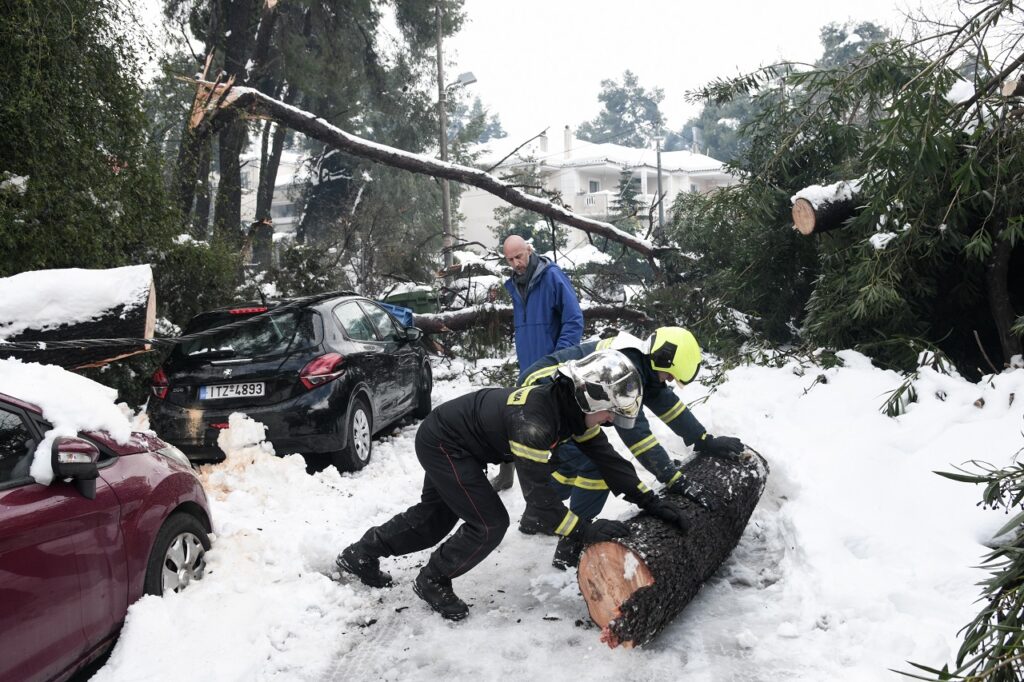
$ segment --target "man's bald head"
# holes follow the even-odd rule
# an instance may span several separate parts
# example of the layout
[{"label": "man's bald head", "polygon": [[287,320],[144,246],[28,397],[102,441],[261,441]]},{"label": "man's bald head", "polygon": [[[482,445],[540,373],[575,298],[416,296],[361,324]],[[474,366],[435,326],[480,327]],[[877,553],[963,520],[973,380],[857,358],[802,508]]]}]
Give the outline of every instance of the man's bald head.
[{"label": "man's bald head", "polygon": [[525,241],[521,236],[515,235],[511,235],[504,241],[503,248],[503,254],[507,262],[513,269],[515,273],[520,275],[525,272],[529,262],[529,258],[532,251],[532,246]]}]

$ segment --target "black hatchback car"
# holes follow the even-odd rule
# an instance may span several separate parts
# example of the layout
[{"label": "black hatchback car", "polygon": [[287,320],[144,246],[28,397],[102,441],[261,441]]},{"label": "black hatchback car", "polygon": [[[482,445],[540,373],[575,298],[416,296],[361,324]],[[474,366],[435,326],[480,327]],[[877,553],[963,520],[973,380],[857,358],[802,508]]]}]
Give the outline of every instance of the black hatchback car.
[{"label": "black hatchback car", "polygon": [[431,409],[432,373],[417,327],[405,327],[382,306],[362,296],[345,294],[300,305],[287,301],[224,308],[200,314],[188,323],[185,336],[249,318],[253,321],[177,344],[152,377],[149,411],[151,427],[165,440],[174,444],[195,461],[209,461],[223,458],[216,445],[219,431],[227,427],[229,414],[239,411],[267,426],[267,438],[279,454],[327,455],[340,470],[355,471],[365,466],[370,459],[373,435],[406,416],[425,417]]}]

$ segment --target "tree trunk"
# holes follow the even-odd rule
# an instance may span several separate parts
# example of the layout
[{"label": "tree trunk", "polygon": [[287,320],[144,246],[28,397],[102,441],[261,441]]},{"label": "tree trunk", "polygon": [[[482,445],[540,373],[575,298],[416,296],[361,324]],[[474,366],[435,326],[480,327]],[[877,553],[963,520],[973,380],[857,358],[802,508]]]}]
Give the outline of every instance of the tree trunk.
[{"label": "tree trunk", "polygon": [[[199,87],[214,88],[216,93],[193,124],[198,129],[206,129],[204,118],[214,119],[222,112],[230,116],[242,114],[272,118],[314,139],[358,157],[367,158],[375,162],[413,172],[456,181],[483,189],[515,206],[536,212],[551,219],[606,238],[632,249],[651,260],[673,249],[667,247],[656,247],[647,240],[629,234],[608,223],[586,218],[545,199],[527,194],[518,188],[479,169],[451,163],[443,163],[434,158],[409,152],[360,138],[336,127],[308,112],[288,105],[251,88],[222,86],[200,81]],[[658,272],[657,264],[652,262],[652,266]]]},{"label": "tree trunk", "polygon": [[1009,239],[1002,238],[997,235],[994,239],[993,249],[985,268],[986,288],[990,311],[997,329],[1004,365],[1008,367],[1012,356],[1022,354],[1022,342],[1011,330],[1016,318],[1011,301],[1008,286],[1009,265],[1013,247]]},{"label": "tree trunk", "polygon": [[669,496],[685,511],[690,527],[686,534],[660,520],[642,513],[628,522],[631,532],[628,538],[591,545],[582,554],[578,570],[578,582],[592,618],[602,629],[601,639],[611,647],[622,644],[628,647],[646,645],[681,612],[738,543],[765,486],[769,466],[761,456],[748,450],[741,462],[712,457],[699,457],[685,465],[684,475],[719,500],[716,510],[709,511],[680,496]]},{"label": "tree trunk", "polygon": [[792,213],[795,229],[805,236],[844,227],[849,219],[855,215],[859,208],[857,204],[859,184],[856,180],[851,182],[841,181],[828,186],[814,186],[803,189],[794,197]]},{"label": "tree trunk", "polygon": [[[57,348],[54,342],[68,342],[80,339],[127,339],[154,338],[156,304],[152,273],[148,266],[128,266],[104,271],[58,270],[34,271],[0,279],[0,294],[11,310],[22,311],[18,319],[0,319],[0,357],[17,357],[26,362],[54,364],[71,369],[101,366],[112,361],[151,350],[149,345],[140,343],[114,343],[81,348]],[[38,343],[34,350],[4,348],[5,344]],[[53,310],[66,310],[67,318],[55,319]],[[116,290],[120,298],[110,296]]]},{"label": "tree trunk", "polygon": [[[415,326],[426,333],[442,333],[466,330],[483,324],[494,319],[511,324],[514,311],[510,305],[488,305],[484,306],[472,306],[457,311],[433,314],[415,314]],[[582,311],[586,320],[630,320],[636,322],[653,324],[654,320],[641,311],[613,306],[583,306]]]},{"label": "tree trunk", "polygon": [[211,140],[206,138],[201,141],[202,147],[197,168],[198,172],[197,176],[193,183],[195,193],[194,198],[195,204],[194,213],[192,217],[192,234],[195,239],[203,241],[210,239],[210,208],[211,204],[210,187],[210,173],[212,150]]},{"label": "tree trunk", "polygon": [[[271,213],[277,176],[284,145],[288,130],[284,125],[274,124],[270,142],[264,155],[265,161],[261,161],[261,170],[257,194],[256,215],[257,220],[271,219]],[[296,97],[297,91],[294,87],[287,87],[283,100],[286,104],[291,104]],[[266,136],[272,123],[267,122],[268,129],[264,132]]]}]

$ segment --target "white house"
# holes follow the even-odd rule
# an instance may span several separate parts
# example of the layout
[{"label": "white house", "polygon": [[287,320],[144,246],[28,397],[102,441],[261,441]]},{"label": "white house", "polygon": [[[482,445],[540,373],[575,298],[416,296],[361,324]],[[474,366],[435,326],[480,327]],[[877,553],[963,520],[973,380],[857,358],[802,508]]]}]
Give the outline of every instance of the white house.
[{"label": "white house", "polygon": [[[491,172],[498,176],[528,166],[534,167],[548,189],[559,192],[566,205],[577,214],[606,221],[618,195],[621,172],[629,168],[641,201],[653,206],[657,199],[658,166],[655,148],[637,149],[609,143],[597,144],[578,140],[567,125],[556,143],[543,135],[502,161],[520,143],[507,138],[491,141],[482,147],[476,166],[487,169],[500,162]],[[739,179],[723,170],[723,163],[709,156],[689,151],[662,151],[661,156],[661,174],[662,192],[666,195],[664,205],[667,221],[676,195],[682,192],[707,192],[736,183]],[[491,194],[472,186],[463,186],[458,209],[463,217],[459,229],[459,237],[468,242],[478,242],[490,248],[497,248],[497,239],[491,229],[495,223],[493,209],[509,204]],[[583,231],[571,230],[569,248],[587,240]]]}]

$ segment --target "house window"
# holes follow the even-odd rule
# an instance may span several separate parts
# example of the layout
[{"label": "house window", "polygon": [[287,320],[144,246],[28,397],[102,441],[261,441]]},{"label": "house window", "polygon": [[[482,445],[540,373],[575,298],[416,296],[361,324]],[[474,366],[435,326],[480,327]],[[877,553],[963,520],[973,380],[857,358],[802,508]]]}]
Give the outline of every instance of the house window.
[{"label": "house window", "polygon": [[691,193],[695,193],[699,190],[698,189],[696,184],[691,183],[690,186],[690,191]]},{"label": "house window", "polygon": [[589,193],[595,193],[600,191],[600,181],[590,180],[589,183]]}]

